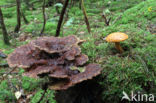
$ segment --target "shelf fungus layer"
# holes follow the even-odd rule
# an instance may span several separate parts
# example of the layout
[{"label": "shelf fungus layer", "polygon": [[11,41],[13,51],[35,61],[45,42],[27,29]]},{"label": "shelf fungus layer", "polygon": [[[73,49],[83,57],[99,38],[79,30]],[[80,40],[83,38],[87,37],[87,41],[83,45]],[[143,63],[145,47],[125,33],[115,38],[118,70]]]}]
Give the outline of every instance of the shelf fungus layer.
[{"label": "shelf fungus layer", "polygon": [[88,58],[88,56],[82,53],[81,54],[81,49],[79,45],[83,43],[84,41],[73,35],[65,37],[40,37],[35,40],[34,40],[27,44],[19,47],[15,49],[15,51],[8,56],[7,60],[10,67],[19,67],[24,69],[25,71],[22,75],[34,78],[42,78],[46,75],[50,80],[49,84],[49,88],[55,90],[64,90],[77,84],[92,78],[100,74],[102,70],[98,64],[87,64]]}]

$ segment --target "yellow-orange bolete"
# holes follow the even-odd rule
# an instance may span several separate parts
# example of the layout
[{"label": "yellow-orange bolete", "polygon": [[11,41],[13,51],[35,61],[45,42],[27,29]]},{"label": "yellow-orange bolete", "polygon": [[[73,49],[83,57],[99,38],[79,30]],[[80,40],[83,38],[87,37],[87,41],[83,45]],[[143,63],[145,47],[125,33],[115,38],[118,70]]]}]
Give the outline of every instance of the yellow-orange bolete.
[{"label": "yellow-orange bolete", "polygon": [[111,42],[115,43],[115,46],[117,50],[121,53],[123,53],[123,51],[124,51],[120,45],[120,42],[125,40],[128,39],[128,35],[124,33],[120,32],[114,32],[116,33],[112,33],[108,35],[105,39],[107,42]]}]

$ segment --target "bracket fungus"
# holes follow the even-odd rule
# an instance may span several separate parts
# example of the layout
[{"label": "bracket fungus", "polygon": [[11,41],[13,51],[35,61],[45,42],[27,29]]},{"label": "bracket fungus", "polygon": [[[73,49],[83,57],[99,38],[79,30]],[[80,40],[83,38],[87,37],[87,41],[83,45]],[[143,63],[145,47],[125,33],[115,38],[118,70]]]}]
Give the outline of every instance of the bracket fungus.
[{"label": "bracket fungus", "polygon": [[123,51],[124,51],[120,45],[120,42],[125,40],[128,39],[128,35],[124,33],[120,32],[114,32],[116,33],[112,33],[108,35],[105,39],[108,43],[109,42],[115,43],[115,46],[117,50],[121,53],[123,53]]},{"label": "bracket fungus", "polygon": [[25,71],[23,75],[30,77],[37,78],[41,78],[46,75],[50,78],[49,88],[55,90],[64,90],[86,80],[91,79],[96,76],[100,74],[102,70],[98,64],[87,64],[88,59],[87,55],[81,53],[81,49],[79,45],[84,42],[84,41],[73,35],[65,37],[40,37],[35,40],[34,40],[27,44],[22,46],[15,49],[15,51],[8,56],[7,60],[10,67],[20,67],[24,69]]}]

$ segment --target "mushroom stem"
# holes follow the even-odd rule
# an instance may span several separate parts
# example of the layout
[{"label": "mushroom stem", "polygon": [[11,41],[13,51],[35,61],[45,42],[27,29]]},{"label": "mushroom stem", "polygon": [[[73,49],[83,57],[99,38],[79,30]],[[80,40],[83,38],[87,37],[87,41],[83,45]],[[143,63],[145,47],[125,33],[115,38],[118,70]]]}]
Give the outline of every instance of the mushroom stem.
[{"label": "mushroom stem", "polygon": [[121,53],[125,52],[124,51],[120,45],[120,42],[115,42],[115,46],[117,50]]}]

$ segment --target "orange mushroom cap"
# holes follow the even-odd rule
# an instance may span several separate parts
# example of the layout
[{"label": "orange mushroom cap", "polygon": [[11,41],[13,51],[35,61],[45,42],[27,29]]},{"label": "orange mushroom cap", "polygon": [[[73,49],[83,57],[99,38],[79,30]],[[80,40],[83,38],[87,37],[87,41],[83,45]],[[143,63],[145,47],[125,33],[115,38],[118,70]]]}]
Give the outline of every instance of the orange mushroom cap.
[{"label": "orange mushroom cap", "polygon": [[105,39],[107,42],[120,42],[125,40],[128,39],[128,35],[124,33],[120,32],[114,32],[116,33],[112,33],[108,35]]}]

